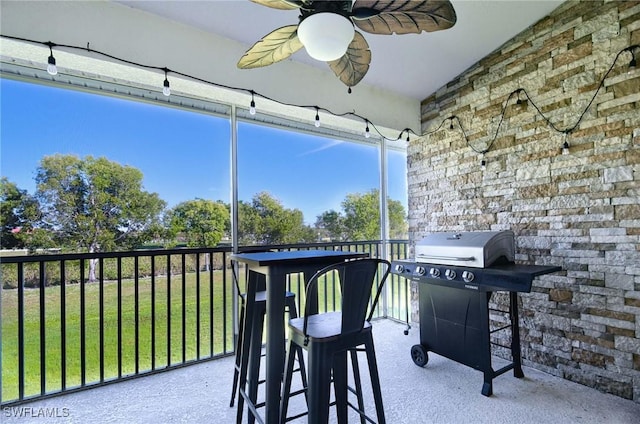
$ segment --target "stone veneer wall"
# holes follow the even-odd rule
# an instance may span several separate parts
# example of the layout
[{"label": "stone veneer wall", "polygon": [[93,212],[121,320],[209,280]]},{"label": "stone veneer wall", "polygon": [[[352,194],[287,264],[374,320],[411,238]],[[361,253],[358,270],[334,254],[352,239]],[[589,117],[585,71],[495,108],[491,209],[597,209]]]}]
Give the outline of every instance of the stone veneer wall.
[{"label": "stone veneer wall", "polygon": [[[640,69],[627,73],[631,53],[622,53],[578,127],[565,138],[571,147],[569,156],[560,154],[565,135],[552,129],[536,110],[534,104],[561,131],[574,126],[619,51],[640,42],[640,1],[567,1],[555,11],[499,48],[422,102],[422,136],[408,145],[409,216],[410,238],[414,243],[431,231],[514,230],[518,263],[560,265],[563,271],[536,279],[531,293],[521,295],[521,328],[524,364],[640,403]],[[518,106],[511,93],[522,87],[532,100]],[[486,170],[481,170],[481,152],[490,146],[505,107],[505,115],[496,138],[485,155]],[[457,115],[472,147],[465,140],[457,120],[451,129],[448,117]],[[413,311],[418,311],[416,286],[412,288]],[[496,294],[493,301],[503,304],[506,296]]]}]

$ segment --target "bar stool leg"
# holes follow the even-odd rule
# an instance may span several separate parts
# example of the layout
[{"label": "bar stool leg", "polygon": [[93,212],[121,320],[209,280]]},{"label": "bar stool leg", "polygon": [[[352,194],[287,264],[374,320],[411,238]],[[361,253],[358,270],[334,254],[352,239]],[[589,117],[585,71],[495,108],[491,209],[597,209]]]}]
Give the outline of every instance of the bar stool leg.
[{"label": "bar stool leg", "polygon": [[247,373],[249,362],[249,356],[251,341],[251,337],[253,330],[251,326],[247,326],[247,323],[253,321],[254,313],[253,308],[247,307],[244,312],[243,334],[239,353],[241,357],[237,392],[238,390],[237,416],[236,423],[241,424],[242,422],[242,415],[244,407],[244,395],[247,383]]},{"label": "bar stool leg", "polygon": [[305,364],[303,356],[303,349],[298,346],[294,346],[297,352],[298,358],[298,364],[301,376],[302,387],[304,388],[305,403],[308,405],[308,393],[307,389],[308,387],[308,383]]},{"label": "bar stool leg", "polygon": [[[307,401],[307,393],[306,389],[308,386],[306,370],[305,364],[303,356],[303,349],[295,344],[289,344],[294,348],[294,352],[298,359],[298,369],[300,373],[301,382],[304,389],[305,401]],[[296,301],[294,297],[288,297],[286,300],[288,307],[289,319],[294,319],[298,317],[297,312]],[[292,373],[296,371],[294,369],[292,365],[291,371]],[[288,367],[285,363],[285,373]],[[288,394],[288,392],[284,392]]]},{"label": "bar stool leg", "polygon": [[333,373],[334,391],[336,406],[337,419],[339,424],[345,424],[348,422],[347,389],[348,380],[347,363],[347,351],[335,353],[333,357]]},{"label": "bar stool leg", "polygon": [[377,368],[377,364],[373,340],[373,339],[370,335],[365,342],[365,345],[371,381],[377,417],[378,417],[378,424],[386,424],[382,399],[379,376]]},{"label": "bar stool leg", "polygon": [[245,306],[243,302],[240,307],[238,337],[236,344],[235,360],[234,369],[234,373],[232,391],[230,402],[230,407],[233,407],[234,405],[238,387],[240,372],[242,368],[242,349],[243,349],[245,330],[244,332],[245,323],[244,319],[245,313]]},{"label": "bar stool leg", "polygon": [[[351,349],[350,351],[354,381],[355,390],[358,404],[358,408],[361,413],[364,413],[364,402],[362,388],[360,372],[357,353],[358,353],[358,349]],[[361,424],[366,424],[366,418],[361,414],[360,416]]]},{"label": "bar stool leg", "polygon": [[[248,376],[248,397],[251,403],[255,406],[257,402],[257,396],[259,381],[259,377],[262,347],[262,330],[264,323],[265,312],[262,308],[256,311],[258,315],[254,317],[254,327],[252,330],[251,343],[249,351]],[[248,414],[248,418],[247,423],[252,424],[255,422],[255,416],[249,407]]]},{"label": "bar stool leg", "polygon": [[331,357],[327,357],[327,352],[324,352],[321,348],[320,344],[311,344],[308,353],[309,378],[311,382],[308,389],[308,424],[326,424],[328,421],[331,377],[332,361]]},{"label": "bar stool leg", "polygon": [[281,395],[280,416],[280,422],[285,424],[286,420],[288,411],[289,396],[291,388],[293,368],[294,368],[295,356],[294,350],[299,348],[291,341],[289,341],[287,351],[285,367],[285,371]]},{"label": "bar stool leg", "polygon": [[[239,375],[238,398],[237,424],[241,424],[244,407],[245,395],[254,405],[257,397],[257,385],[260,362],[260,358],[262,342],[262,333],[261,328],[258,324],[262,324],[264,317],[264,308],[259,308],[254,304],[254,308],[248,308],[245,311],[245,320],[243,340],[243,345],[241,355],[241,366]],[[253,416],[249,411],[247,419],[253,421]],[[252,395],[253,391],[256,394]],[[247,390],[247,383],[249,386]]]}]

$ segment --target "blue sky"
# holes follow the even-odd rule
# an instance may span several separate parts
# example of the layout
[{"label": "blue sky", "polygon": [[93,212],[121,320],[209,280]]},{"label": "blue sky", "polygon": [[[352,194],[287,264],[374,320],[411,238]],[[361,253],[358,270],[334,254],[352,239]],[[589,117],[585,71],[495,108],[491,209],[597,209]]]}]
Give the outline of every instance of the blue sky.
[{"label": "blue sky", "polygon": [[[229,173],[229,121],[223,118],[132,101],[4,79],[0,79],[1,120],[0,174],[32,194],[35,190],[34,174],[42,156],[58,153],[101,157],[142,170],[144,190],[158,193],[170,206],[186,200],[200,198],[230,202]],[[248,202],[257,192],[268,191],[286,207],[302,209],[306,223],[314,223],[317,215],[329,209],[341,210],[340,204],[347,194],[366,192],[378,186],[378,150],[372,147],[241,122],[238,129],[238,146],[239,198]],[[390,172],[389,197],[406,203],[405,156],[393,151],[388,158]]]}]

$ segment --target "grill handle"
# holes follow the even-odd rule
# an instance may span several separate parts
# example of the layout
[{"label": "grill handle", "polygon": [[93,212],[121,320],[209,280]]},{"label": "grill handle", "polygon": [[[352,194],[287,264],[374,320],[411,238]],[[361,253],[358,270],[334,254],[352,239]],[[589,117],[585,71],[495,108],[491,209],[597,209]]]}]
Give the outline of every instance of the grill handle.
[{"label": "grill handle", "polygon": [[451,261],[470,262],[475,260],[475,257],[458,257],[444,256],[430,255],[420,254],[416,256],[421,259],[434,260],[446,260]]}]

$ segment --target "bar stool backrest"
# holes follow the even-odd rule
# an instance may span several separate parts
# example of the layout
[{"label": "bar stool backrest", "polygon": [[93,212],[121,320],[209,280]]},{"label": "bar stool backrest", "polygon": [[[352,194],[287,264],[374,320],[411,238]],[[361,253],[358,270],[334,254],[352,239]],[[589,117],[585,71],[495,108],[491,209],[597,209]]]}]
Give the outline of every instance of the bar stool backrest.
[{"label": "bar stool backrest", "polygon": [[[317,296],[317,285],[324,277],[331,278],[331,274],[338,277],[341,297],[341,307],[342,319],[341,336],[361,332],[366,321],[371,320],[385,281],[390,271],[390,263],[384,259],[372,258],[365,258],[338,263],[326,267],[320,270],[311,278],[306,287],[307,299],[305,309],[303,330],[306,338],[308,317],[313,314],[313,303],[317,300],[310,298]],[[377,281],[378,285],[373,301],[370,302],[375,282]]]}]

